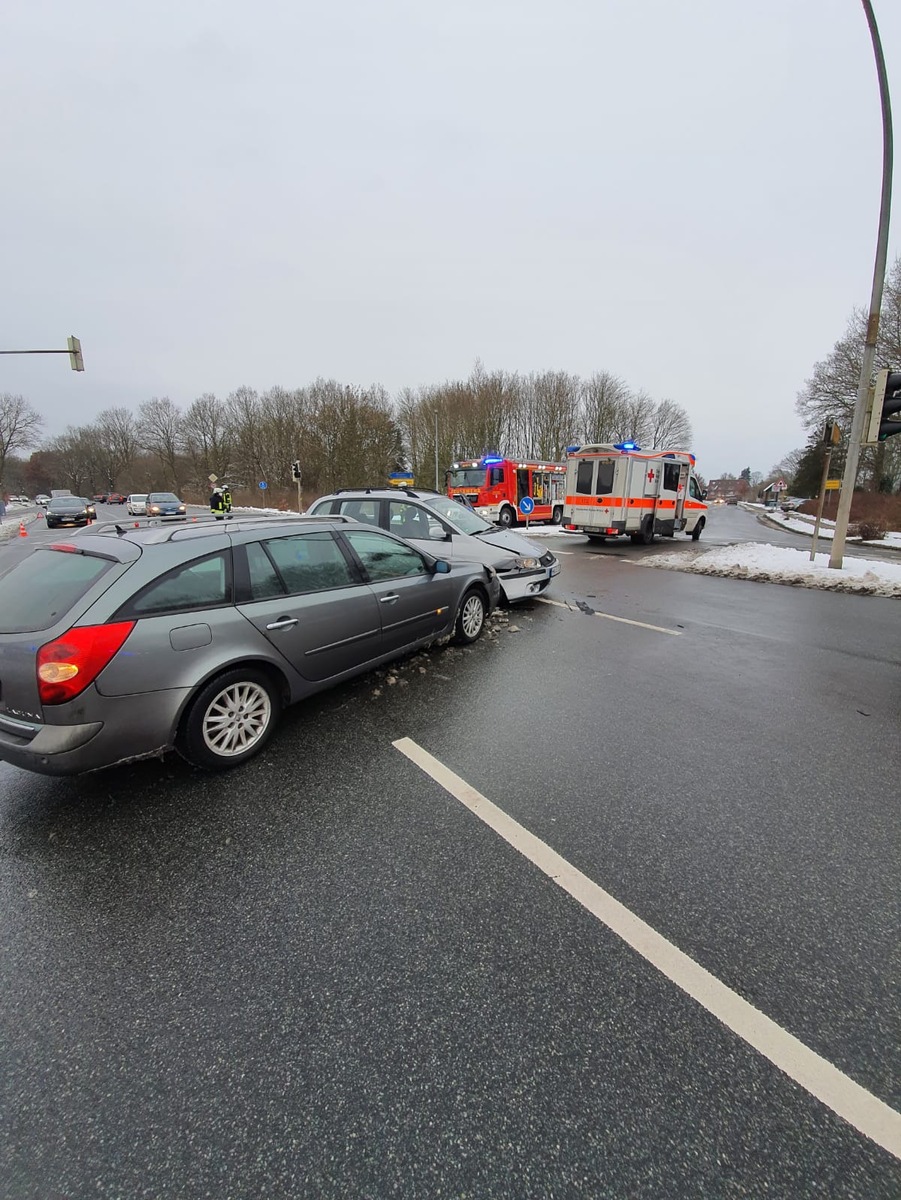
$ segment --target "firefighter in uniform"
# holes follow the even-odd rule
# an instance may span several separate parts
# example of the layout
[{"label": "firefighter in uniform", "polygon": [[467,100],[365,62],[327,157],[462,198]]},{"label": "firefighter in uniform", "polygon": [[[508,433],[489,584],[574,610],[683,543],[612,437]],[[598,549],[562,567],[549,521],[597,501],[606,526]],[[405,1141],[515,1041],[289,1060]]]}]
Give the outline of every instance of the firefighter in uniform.
[{"label": "firefighter in uniform", "polygon": [[232,508],[232,499],[230,490],[228,484],[223,484],[222,489],[222,499],[223,511],[225,515],[231,514]]},{"label": "firefighter in uniform", "polygon": [[211,515],[217,519],[223,519],[225,515],[224,493],[222,489],[217,486],[213,490],[209,500],[210,505]]}]

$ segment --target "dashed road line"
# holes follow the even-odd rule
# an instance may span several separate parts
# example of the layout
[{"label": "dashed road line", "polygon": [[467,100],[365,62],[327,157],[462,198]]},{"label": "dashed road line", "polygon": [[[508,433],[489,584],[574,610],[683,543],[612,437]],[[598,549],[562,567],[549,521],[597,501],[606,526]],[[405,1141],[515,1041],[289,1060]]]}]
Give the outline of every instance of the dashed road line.
[{"label": "dashed road line", "polygon": [[[670,629],[643,622],[606,613],[594,609],[592,615],[605,619],[673,636],[682,636],[683,631]],[[571,611],[580,611],[568,603],[542,596],[534,597],[538,602],[565,608]]]},{"label": "dashed road line", "polygon": [[901,1160],[901,1114],[850,1078],[715,977],[474,788],[410,738],[400,738],[391,744],[632,948],[636,952],[752,1048],[861,1133]]}]

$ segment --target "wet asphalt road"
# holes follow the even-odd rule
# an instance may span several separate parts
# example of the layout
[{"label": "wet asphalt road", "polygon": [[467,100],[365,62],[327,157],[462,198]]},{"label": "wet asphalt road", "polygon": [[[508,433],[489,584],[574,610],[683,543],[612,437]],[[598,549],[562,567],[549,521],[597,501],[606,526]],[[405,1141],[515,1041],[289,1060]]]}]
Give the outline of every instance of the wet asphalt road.
[{"label": "wet asphalt road", "polygon": [[[291,710],[266,754],[233,774],[208,778],[172,758],[74,780],[42,779],[0,764],[0,927],[3,1053],[0,1194],[6,1197],[585,1197],[740,1196],[896,1198],[901,1192],[900,1163],[839,1119],[679,991],[392,747],[394,738],[413,738],[703,966],[882,1100],[901,1107],[899,976],[897,728],[901,710],[898,602],[645,569],[641,558],[677,547],[596,547],[555,537],[565,571],[549,595],[568,607],[536,603],[503,615],[475,648],[432,651]],[[753,516],[715,512],[708,540],[735,540],[730,531]],[[597,617],[594,610],[678,632],[678,637]]]}]

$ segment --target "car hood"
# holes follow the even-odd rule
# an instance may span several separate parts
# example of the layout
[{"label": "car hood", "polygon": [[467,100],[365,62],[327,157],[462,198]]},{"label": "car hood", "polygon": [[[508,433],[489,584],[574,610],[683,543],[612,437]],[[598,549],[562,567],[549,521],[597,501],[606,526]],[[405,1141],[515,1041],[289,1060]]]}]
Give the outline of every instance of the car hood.
[{"label": "car hood", "polygon": [[541,557],[543,552],[539,547],[517,532],[510,530],[497,529],[473,535],[478,542],[497,547],[509,553],[524,557]]}]

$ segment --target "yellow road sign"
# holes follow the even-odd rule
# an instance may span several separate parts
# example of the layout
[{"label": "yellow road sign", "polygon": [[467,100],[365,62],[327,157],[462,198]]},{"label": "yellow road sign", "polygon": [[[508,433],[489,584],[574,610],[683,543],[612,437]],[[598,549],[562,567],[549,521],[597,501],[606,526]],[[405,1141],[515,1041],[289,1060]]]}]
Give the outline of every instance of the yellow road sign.
[{"label": "yellow road sign", "polygon": [[826,481],[825,486],[826,490],[836,490],[841,488],[841,480],[835,479],[830,479]]}]

